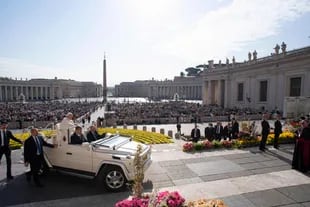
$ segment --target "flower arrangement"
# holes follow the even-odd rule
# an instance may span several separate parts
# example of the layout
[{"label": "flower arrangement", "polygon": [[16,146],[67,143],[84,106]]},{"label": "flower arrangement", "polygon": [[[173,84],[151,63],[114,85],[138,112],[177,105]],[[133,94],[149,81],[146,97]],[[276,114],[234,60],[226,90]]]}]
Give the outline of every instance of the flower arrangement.
[{"label": "flower arrangement", "polygon": [[211,149],[213,147],[213,143],[208,140],[206,140],[202,142],[204,147],[204,149]]},{"label": "flower arrangement", "polygon": [[115,207],[148,207],[149,198],[148,197],[142,198],[138,198],[134,197],[131,199],[127,199],[120,201],[115,204]]},{"label": "flower arrangement", "polygon": [[188,202],[187,207],[227,207],[222,200],[215,200],[199,199],[201,200],[193,201]]},{"label": "flower arrangement", "polygon": [[128,136],[132,136],[134,141],[135,141],[146,144],[156,144],[173,143],[173,142],[170,137],[159,133],[145,131],[139,130],[130,129],[112,128],[98,128],[98,133],[100,134],[105,133],[109,133],[114,134],[118,131],[120,135]]},{"label": "flower arrangement", "polygon": [[[260,141],[261,141],[261,136],[256,136],[258,137],[250,137],[252,138],[245,137],[230,141],[226,140],[218,141],[214,140],[211,142],[207,140],[196,143],[188,142],[183,145],[183,151],[186,152],[190,152],[197,151],[214,149],[219,148],[227,148],[225,149],[233,148],[238,148],[251,147],[258,146]],[[279,135],[279,143],[292,143],[294,142],[294,138],[295,136],[293,132],[287,131],[285,131]],[[274,135],[272,132],[270,135],[269,133],[267,140],[267,144],[273,144],[274,139]]]},{"label": "flower arrangement", "polygon": [[293,132],[288,131],[284,131],[284,132],[280,134],[279,138],[282,139],[294,139],[295,135]]},{"label": "flower arrangement", "polygon": [[222,146],[225,148],[232,148],[233,142],[228,140],[223,140],[222,142]]},{"label": "flower arrangement", "polygon": [[188,142],[184,144],[183,147],[183,151],[185,152],[189,152],[193,150],[194,148],[194,144],[192,142]]},{"label": "flower arrangement", "polygon": [[153,199],[152,197],[153,195],[146,195],[140,198],[134,197],[130,199],[126,199],[119,202],[115,204],[115,207],[183,207],[185,202],[185,199],[176,191],[172,192],[166,191],[162,191],[164,192],[159,192],[155,194]]},{"label": "flower arrangement", "polygon": [[176,191],[172,192],[166,191],[162,192],[159,192],[156,197],[155,205],[153,206],[160,207],[182,207],[185,201],[185,199]]}]

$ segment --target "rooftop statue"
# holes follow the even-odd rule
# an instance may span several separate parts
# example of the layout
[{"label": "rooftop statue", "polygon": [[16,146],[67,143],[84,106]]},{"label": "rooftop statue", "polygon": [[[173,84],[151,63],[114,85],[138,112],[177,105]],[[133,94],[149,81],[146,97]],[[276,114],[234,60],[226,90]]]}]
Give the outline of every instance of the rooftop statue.
[{"label": "rooftop statue", "polygon": [[282,53],[286,53],[286,49],[287,45],[283,42],[282,41],[281,47]]},{"label": "rooftop statue", "polygon": [[277,43],[274,49],[275,49],[275,54],[278,55],[279,53],[279,51],[280,47]]},{"label": "rooftop statue", "polygon": [[257,60],[257,54],[256,50],[254,50],[253,55],[253,60]]}]

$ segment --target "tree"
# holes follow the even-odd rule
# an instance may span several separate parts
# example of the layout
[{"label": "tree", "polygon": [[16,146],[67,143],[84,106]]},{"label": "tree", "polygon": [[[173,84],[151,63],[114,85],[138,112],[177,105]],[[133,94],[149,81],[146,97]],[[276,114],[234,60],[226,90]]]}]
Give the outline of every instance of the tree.
[{"label": "tree", "polygon": [[198,76],[201,71],[201,69],[192,67],[190,67],[184,70],[187,72],[187,76]]}]

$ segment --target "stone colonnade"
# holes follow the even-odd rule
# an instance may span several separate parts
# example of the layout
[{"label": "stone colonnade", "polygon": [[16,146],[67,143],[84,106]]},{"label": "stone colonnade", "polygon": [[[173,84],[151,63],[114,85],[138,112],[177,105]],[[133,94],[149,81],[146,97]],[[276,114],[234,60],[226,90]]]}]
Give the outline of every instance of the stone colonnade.
[{"label": "stone colonnade", "polygon": [[187,99],[201,99],[202,89],[202,87],[200,86],[154,86],[152,87],[151,88],[151,97],[166,98],[173,98],[174,94],[178,94],[180,98]]},{"label": "stone colonnade", "polygon": [[[56,96],[58,95],[59,89],[57,88],[45,86],[22,86],[14,85],[16,86],[8,85],[0,85],[0,100],[1,102],[10,101],[18,101],[22,99],[27,100],[45,100],[54,99],[55,97],[55,93],[56,91]],[[22,95],[23,96],[25,97],[23,99]]]},{"label": "stone colonnade", "polygon": [[227,91],[228,91],[228,86],[227,84],[228,82],[229,81],[220,79],[221,80],[210,80],[204,81],[203,88],[203,102],[206,104],[216,104],[223,107],[227,107],[227,100],[225,99]]}]

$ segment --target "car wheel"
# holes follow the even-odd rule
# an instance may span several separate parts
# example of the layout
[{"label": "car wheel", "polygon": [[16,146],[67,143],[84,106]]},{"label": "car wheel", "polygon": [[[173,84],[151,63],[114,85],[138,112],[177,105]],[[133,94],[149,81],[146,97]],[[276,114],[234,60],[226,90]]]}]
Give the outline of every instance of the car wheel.
[{"label": "car wheel", "polygon": [[127,183],[126,178],[121,168],[116,166],[108,166],[105,170],[104,168],[100,176],[101,181],[105,187],[108,191],[116,192],[124,189],[125,187],[126,181]]}]

